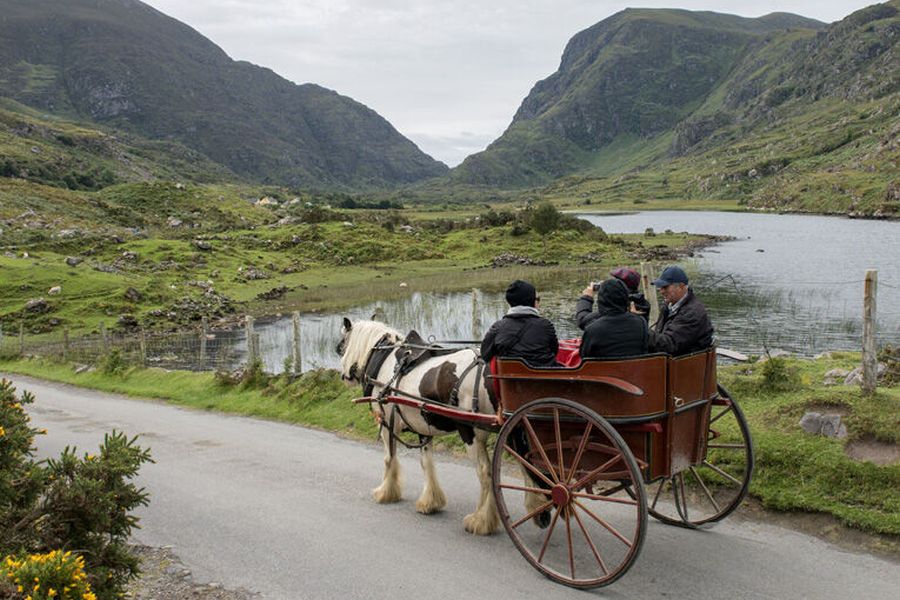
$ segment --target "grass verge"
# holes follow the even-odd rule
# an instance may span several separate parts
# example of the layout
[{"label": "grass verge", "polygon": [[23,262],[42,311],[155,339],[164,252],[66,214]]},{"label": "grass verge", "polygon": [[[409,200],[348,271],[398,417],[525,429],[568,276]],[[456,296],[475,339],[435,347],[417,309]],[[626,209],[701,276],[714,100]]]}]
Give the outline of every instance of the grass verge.
[{"label": "grass verge", "polygon": [[[740,402],[750,423],[757,454],[757,466],[750,492],[764,507],[777,511],[822,513],[833,516],[848,527],[891,537],[888,546],[898,547],[892,540],[900,535],[900,463],[881,465],[848,457],[846,445],[864,439],[891,446],[900,442],[900,388],[883,388],[873,397],[864,397],[856,387],[821,385],[825,372],[837,368],[849,369],[859,363],[859,355],[836,352],[831,358],[818,360],[786,360],[774,374],[757,364],[720,367],[719,379]],[[0,371],[22,374],[130,396],[156,398],[204,410],[218,410],[316,427],[362,439],[374,439],[378,429],[366,408],[349,404],[359,390],[345,386],[333,370],[312,371],[291,381],[284,377],[264,378],[255,384],[224,384],[212,374],[154,369],[131,369],[118,373],[106,373],[101,369],[75,374],[71,366],[43,359],[0,360]],[[845,440],[805,434],[797,424],[806,411],[841,413],[850,433]],[[446,436],[438,445],[452,449],[459,447],[456,436]]]}]

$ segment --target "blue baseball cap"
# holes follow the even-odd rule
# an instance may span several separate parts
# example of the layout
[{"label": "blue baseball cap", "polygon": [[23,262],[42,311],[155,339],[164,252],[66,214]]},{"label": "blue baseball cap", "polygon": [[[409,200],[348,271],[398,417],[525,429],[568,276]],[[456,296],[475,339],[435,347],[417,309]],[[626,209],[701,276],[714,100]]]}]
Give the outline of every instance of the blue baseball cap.
[{"label": "blue baseball cap", "polygon": [[677,266],[669,266],[663,270],[659,278],[652,282],[655,287],[664,287],[676,283],[682,283],[686,285],[690,282],[684,270]]}]

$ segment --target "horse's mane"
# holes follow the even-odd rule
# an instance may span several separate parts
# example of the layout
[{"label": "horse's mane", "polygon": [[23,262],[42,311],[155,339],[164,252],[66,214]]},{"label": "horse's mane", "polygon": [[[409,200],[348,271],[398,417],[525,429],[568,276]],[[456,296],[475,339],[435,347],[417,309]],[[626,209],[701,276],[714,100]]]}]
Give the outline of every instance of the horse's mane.
[{"label": "horse's mane", "polygon": [[363,320],[354,322],[346,343],[345,350],[341,360],[342,372],[345,376],[350,374],[352,367],[356,364],[357,372],[361,372],[372,348],[376,345],[383,336],[389,335],[392,344],[404,338],[399,332],[380,322]]}]

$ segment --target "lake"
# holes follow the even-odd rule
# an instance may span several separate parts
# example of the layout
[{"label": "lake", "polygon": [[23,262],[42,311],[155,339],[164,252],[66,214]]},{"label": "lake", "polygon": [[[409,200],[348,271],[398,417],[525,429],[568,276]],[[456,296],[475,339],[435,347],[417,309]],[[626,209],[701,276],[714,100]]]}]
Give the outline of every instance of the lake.
[{"label": "lake", "polygon": [[[579,214],[610,233],[642,233],[648,228],[732,236],[737,239],[719,244],[681,262],[691,277],[691,285],[710,310],[719,345],[754,354],[778,348],[803,356],[836,349],[859,350],[862,326],[863,277],[866,269],[878,268],[878,336],[880,343],[900,344],[900,308],[892,296],[900,287],[900,223],[818,216],[715,212],[654,211],[620,215]],[[301,314],[303,369],[338,366],[338,359],[334,351],[342,317],[369,318],[379,309],[387,323],[404,332],[412,328],[437,340],[469,340],[473,338],[472,293],[433,293],[411,290],[406,298],[361,306],[336,314],[315,313]],[[561,338],[579,335],[571,317],[576,299],[587,282],[606,275],[605,271],[564,269],[557,273],[535,272],[535,282],[541,290],[543,311],[554,323]],[[291,319],[258,320],[262,353],[267,370],[278,373],[290,351]],[[476,331],[480,335],[507,310],[501,291],[508,282],[499,280],[493,289],[478,289]]]}]

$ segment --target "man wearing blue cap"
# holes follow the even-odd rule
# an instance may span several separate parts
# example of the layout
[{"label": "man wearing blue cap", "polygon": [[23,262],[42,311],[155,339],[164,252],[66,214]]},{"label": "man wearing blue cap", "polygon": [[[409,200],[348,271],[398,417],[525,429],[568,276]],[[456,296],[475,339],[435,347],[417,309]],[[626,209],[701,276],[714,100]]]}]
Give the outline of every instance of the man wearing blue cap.
[{"label": "man wearing blue cap", "polygon": [[695,296],[688,286],[689,281],[685,271],[676,265],[665,268],[659,278],[652,283],[657,287],[665,302],[659,319],[650,331],[649,348],[650,352],[664,352],[674,356],[687,354],[708,348],[712,344],[713,336],[713,328],[705,307]]}]

